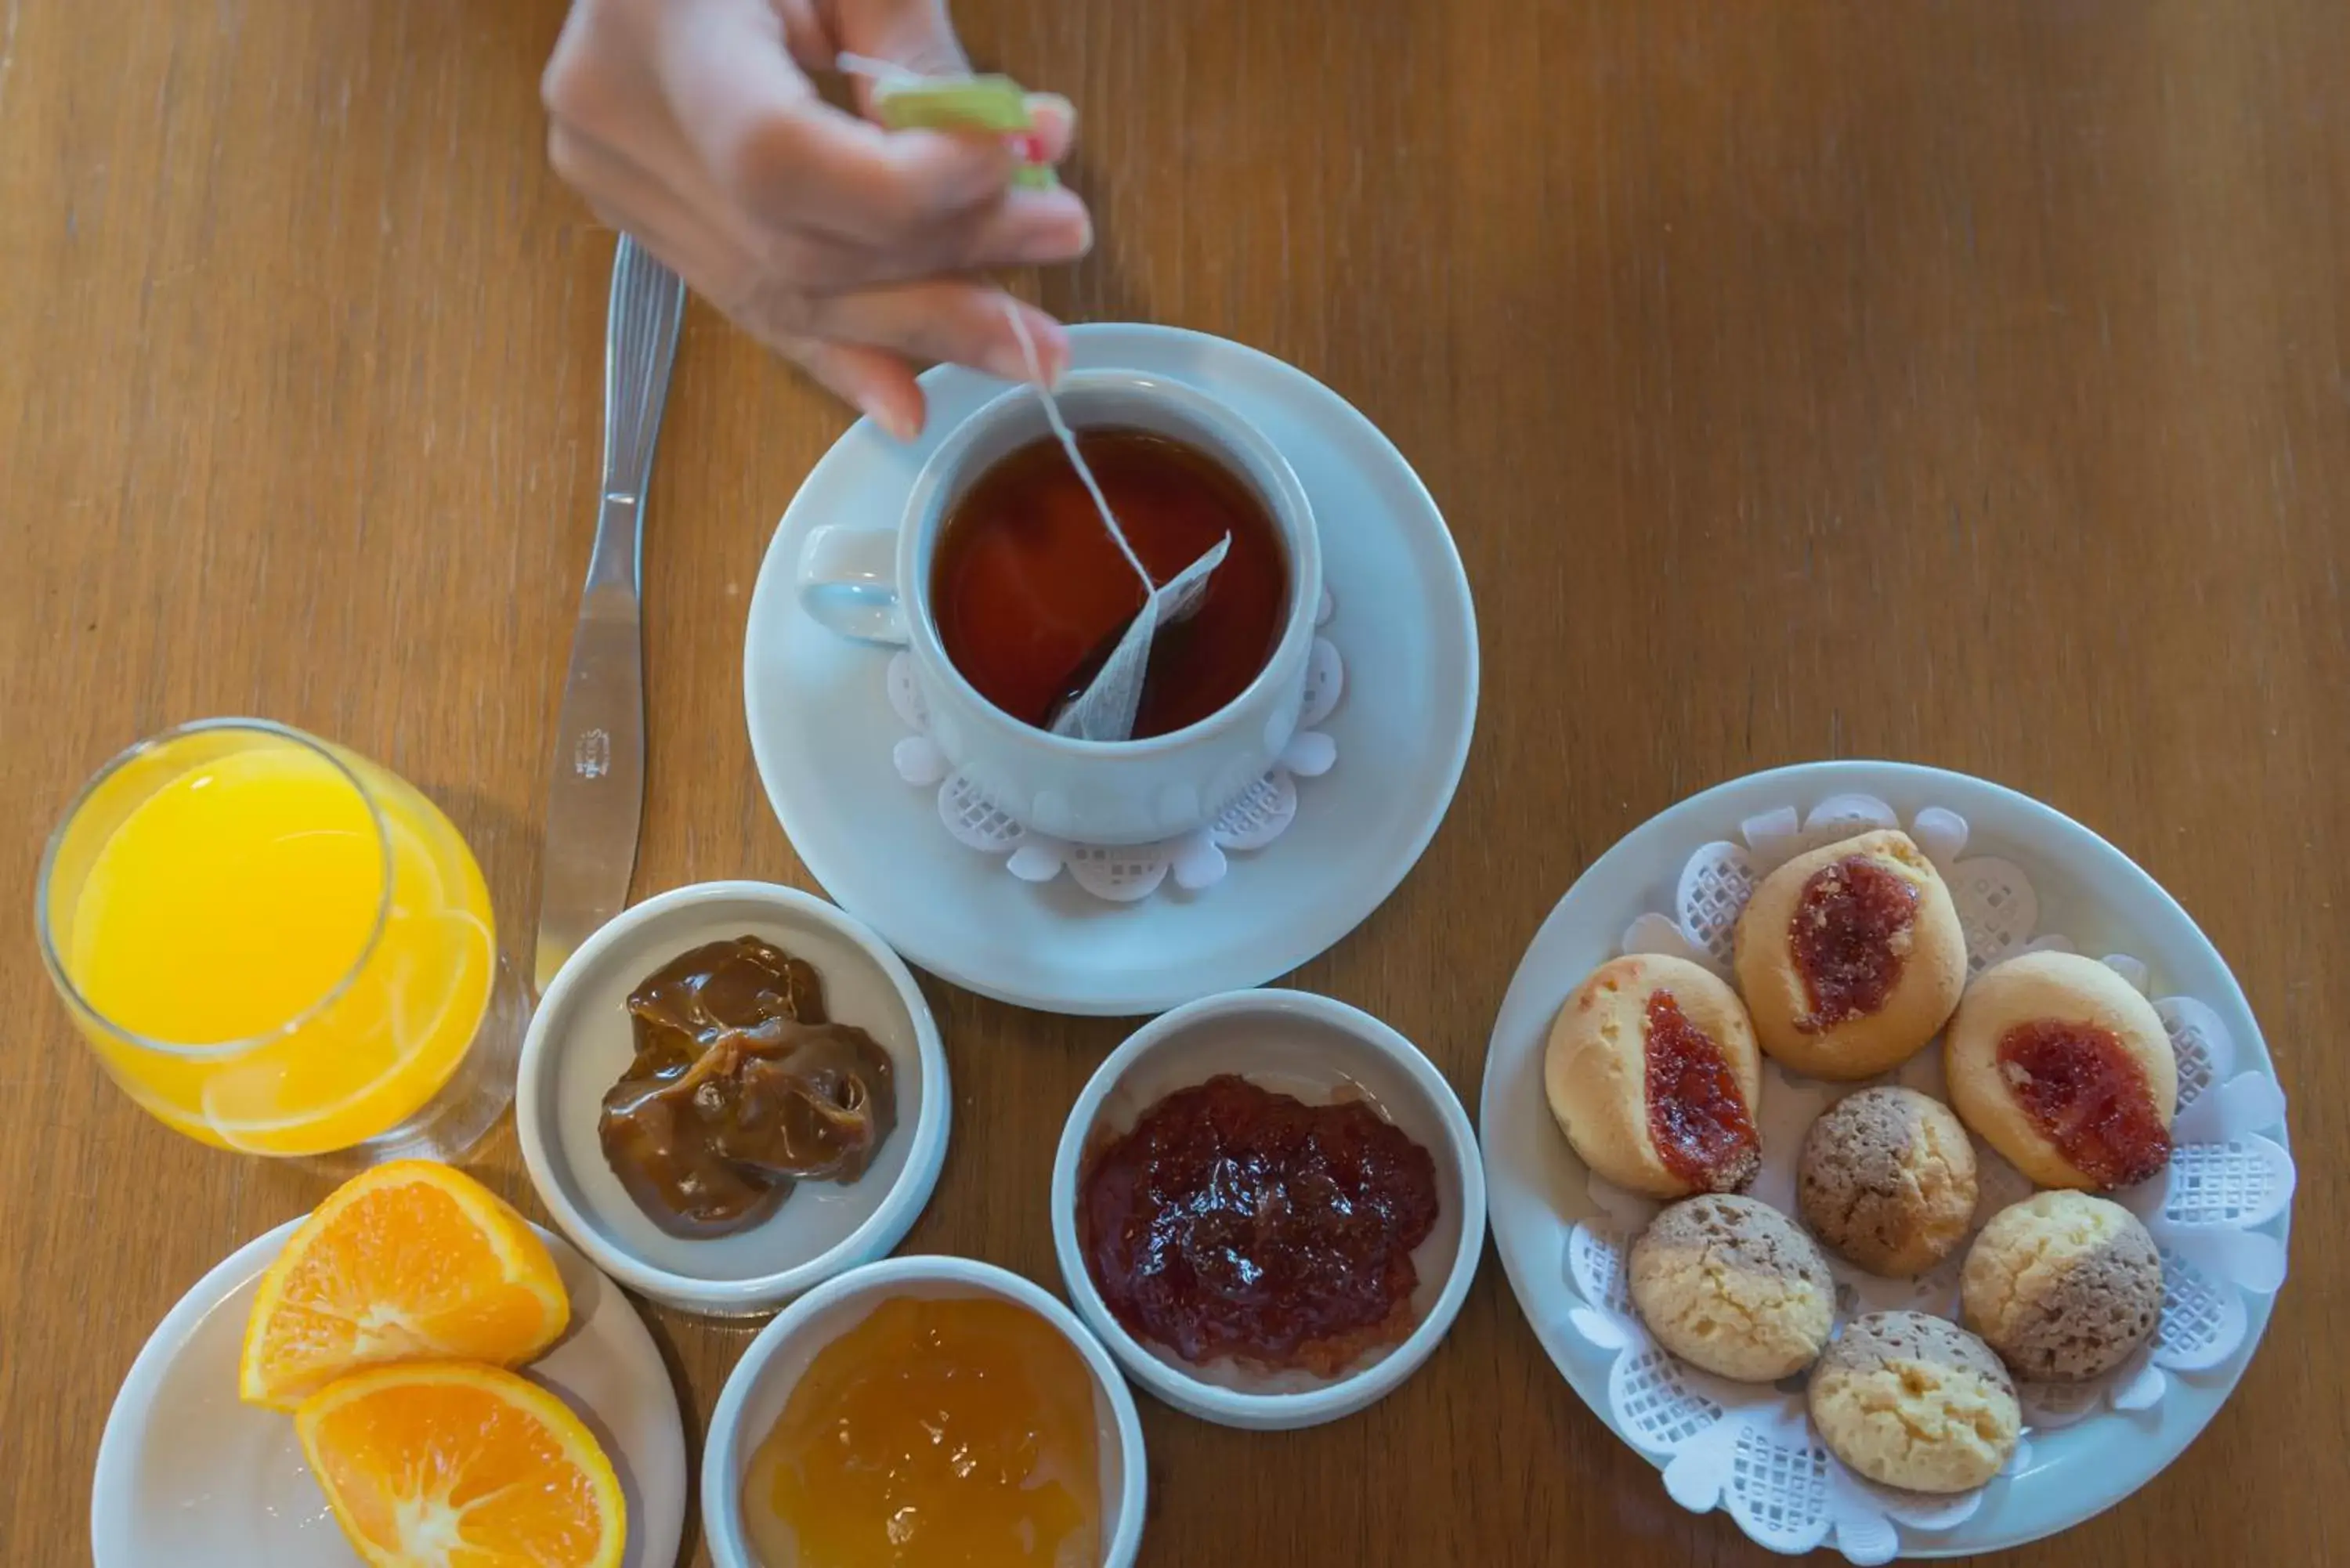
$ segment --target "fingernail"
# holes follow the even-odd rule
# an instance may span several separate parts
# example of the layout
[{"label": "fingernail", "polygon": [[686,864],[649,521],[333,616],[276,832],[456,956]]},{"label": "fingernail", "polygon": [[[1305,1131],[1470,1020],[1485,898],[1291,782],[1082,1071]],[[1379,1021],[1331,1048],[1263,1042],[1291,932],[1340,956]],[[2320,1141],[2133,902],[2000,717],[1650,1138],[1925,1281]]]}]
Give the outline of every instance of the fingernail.
[{"label": "fingernail", "polygon": [[858,406],[862,413],[880,428],[887,435],[901,442],[911,441],[919,433],[919,425],[910,426],[902,414],[888,406],[885,401],[878,398],[858,399]]},{"label": "fingernail", "polygon": [[1001,140],[963,136],[947,138],[955,143],[961,161],[955,168],[954,181],[964,198],[972,199],[1001,192],[1018,160],[1011,148]]},{"label": "fingernail", "polygon": [[1076,112],[1071,101],[1057,94],[1029,94],[1026,102],[1033,129],[1027,140],[1035,150],[1029,154],[1032,161],[1057,163],[1066,156],[1075,138]]},{"label": "fingernail", "polygon": [[[1033,379],[1025,358],[1016,344],[993,344],[983,352],[982,369],[998,379],[1025,384]],[[1048,365],[1049,359],[1040,346],[1038,357],[1040,366]]]},{"label": "fingernail", "polygon": [[[1066,333],[1059,325],[1033,312],[1023,312],[1022,320],[1028,330],[1036,356],[1036,369],[1047,387],[1056,385],[1066,368],[1067,354]],[[983,353],[982,369],[1001,379],[1019,382],[1030,382],[1035,378],[1017,340],[993,342]]]},{"label": "fingernail", "polygon": [[1024,238],[1018,248],[1021,261],[1030,264],[1047,264],[1075,259],[1090,252],[1094,237],[1089,215],[1081,208],[1056,215],[1040,225]]},{"label": "fingernail", "polygon": [[1045,339],[1039,342],[1039,353],[1048,388],[1057,388],[1069,370],[1071,355],[1065,329],[1055,322]]}]

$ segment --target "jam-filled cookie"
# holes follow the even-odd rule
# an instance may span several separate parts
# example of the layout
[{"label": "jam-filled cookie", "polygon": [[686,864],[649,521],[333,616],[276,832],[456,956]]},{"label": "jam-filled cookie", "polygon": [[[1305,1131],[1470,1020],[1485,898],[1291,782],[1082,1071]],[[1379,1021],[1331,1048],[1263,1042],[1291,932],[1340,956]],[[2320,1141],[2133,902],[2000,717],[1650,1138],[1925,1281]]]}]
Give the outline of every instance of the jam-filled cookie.
[{"label": "jam-filled cookie", "polygon": [[1849,1095],[1814,1120],[1806,1137],[1797,1168],[1797,1196],[1802,1220],[1825,1246],[1871,1272],[1901,1278],[1924,1273],[1952,1253],[1965,1238],[1978,1197],[1977,1164],[1971,1141],[1956,1116],[1942,1103],[1913,1089],[1881,1085]]},{"label": "jam-filled cookie", "polygon": [[1603,963],[1567,999],[1553,1025],[1545,1053],[1544,1085],[1550,1109],[1572,1145],[1591,1170],[1621,1186],[1661,1199],[1743,1189],[1761,1164],[1754,1114],[1760,1089],[1759,1055],[1745,1010],[1729,985],[1696,963],[1671,957],[1635,954]]},{"label": "jam-filled cookie", "polygon": [[1827,1263],[1812,1240],[1786,1215],[1757,1199],[1727,1194],[1691,1198],[1661,1210],[1632,1248],[1627,1271],[1629,1292],[1647,1328],[1668,1351],[1708,1371],[1739,1381],[1772,1382],[1803,1370],[1819,1355],[1834,1324],[1835,1286]]},{"label": "jam-filled cookie", "polygon": [[2166,1030],[2150,1002],[2106,964],[2075,954],[2043,951],[2015,958],[1987,970],[1969,989],[1945,1040],[1945,1070],[1952,1105],[1965,1123],[2039,1186],[2098,1190],[2127,1188],[2161,1173],[2168,1164],[2178,1091],[2176,1058]]},{"label": "jam-filled cookie", "polygon": [[1904,833],[1880,829],[1796,857],[1758,884],[1734,929],[1736,975],[1762,1050],[1794,1071],[1838,1081],[1868,1077],[1898,1064],[1929,1042],[1959,1002],[1967,971],[1964,934],[1948,888],[1929,859]]},{"label": "jam-filled cookie", "polygon": [[2030,1382],[2069,1383],[2094,1379],[2121,1366],[2156,1334],[2164,1297],[2163,1272],[2156,1244],[2137,1216],[2115,1202],[2074,1190],[2042,1192],[2001,1211],[1986,1225],[1968,1253],[1962,1272],[1962,1307],[1966,1324],[1988,1343],[2017,1376]]},{"label": "jam-filled cookie", "polygon": [[1997,1356],[1978,1337],[1945,1319],[1907,1310],[1868,1314],[1851,1322],[1821,1357],[1808,1384],[1808,1402],[1814,1427],[1829,1449],[1858,1474],[1885,1485],[1929,1493],[1957,1493],[1989,1482],[2012,1455],[2022,1431],[2022,1413],[2012,1379]]}]

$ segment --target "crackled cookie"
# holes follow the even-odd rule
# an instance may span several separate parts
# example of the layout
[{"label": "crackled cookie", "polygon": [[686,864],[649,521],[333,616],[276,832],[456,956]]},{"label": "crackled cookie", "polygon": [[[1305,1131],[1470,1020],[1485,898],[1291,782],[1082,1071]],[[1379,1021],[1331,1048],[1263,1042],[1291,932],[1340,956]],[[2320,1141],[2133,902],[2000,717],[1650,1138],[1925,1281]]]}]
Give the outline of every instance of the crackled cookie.
[{"label": "crackled cookie", "polygon": [[1953,1106],[1966,1124],[2039,1186],[2103,1191],[2131,1186],[2159,1174],[2168,1164],[2178,1091],[2176,1058],[2164,1026],[2150,1002],[2105,963],[2074,953],[2030,953],[1996,965],[1974,980],[1952,1021],[1944,1045],[1946,1076]]},{"label": "crackled cookie", "polygon": [[1981,1340],[1945,1319],[1912,1311],[1877,1313],[1854,1320],[1823,1355],[1808,1383],[1808,1402],[1814,1426],[1827,1447],[1856,1472],[1880,1484],[1930,1493],[1960,1493],[1989,1482],[2012,1456],[2020,1436],[2022,1417],[2012,1382],[2000,1360]]},{"label": "crackled cookie", "polygon": [[2017,1376],[2029,1382],[2071,1383],[2094,1379],[2122,1365],[2157,1333],[2164,1297],[2163,1270],[2153,1238],[2135,1215],[2116,1203],[2074,1190],[2043,1192],[2002,1210],[1987,1224],[1969,1251],[1961,1277],[1964,1322],[1993,1348]]},{"label": "crackled cookie", "polygon": [[1635,954],[1605,962],[1567,999],[1553,1025],[1545,1053],[1544,1085],[1551,1113],[1589,1168],[1625,1188],[1664,1199],[1743,1189],[1761,1164],[1754,1114],[1760,1090],[1760,1058],[1744,1008],[1730,986],[1697,963],[1670,957]]},{"label": "crackled cookie", "polygon": [[1794,1071],[1839,1081],[1867,1077],[1899,1064],[1931,1040],[1959,1002],[1967,969],[1964,935],[1950,891],[1929,859],[1904,833],[1880,829],[1796,857],[1759,883],[1735,926],[1735,972],[1762,1050]]},{"label": "crackled cookie", "polygon": [[1879,1086],[1849,1095],[1817,1117],[1807,1133],[1797,1168],[1797,1199],[1802,1220],[1825,1246],[1873,1273],[1899,1277],[1920,1274],[1948,1257],[1965,1238],[1977,1199],[1977,1167],[1972,1145],[1957,1116],[1938,1100],[1908,1087]]},{"label": "crackled cookie", "polygon": [[1785,1214],[1756,1199],[1732,1195],[1705,1195],[1683,1200],[1661,1210],[1633,1246],[1628,1265],[1629,1292],[1648,1330],[1665,1349],[1707,1371],[1741,1381],[1771,1382],[1800,1371],[1817,1357],[1833,1326],[1835,1287],[1825,1259],[1814,1242]]}]

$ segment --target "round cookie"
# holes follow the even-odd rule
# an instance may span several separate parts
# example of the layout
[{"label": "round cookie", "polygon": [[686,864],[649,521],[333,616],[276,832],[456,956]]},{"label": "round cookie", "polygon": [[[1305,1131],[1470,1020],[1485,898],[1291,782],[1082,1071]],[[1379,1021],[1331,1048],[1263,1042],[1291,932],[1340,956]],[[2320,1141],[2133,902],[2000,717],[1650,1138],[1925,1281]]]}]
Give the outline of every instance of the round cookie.
[{"label": "round cookie", "polygon": [[1799,856],[1771,873],[1755,888],[1734,929],[1737,979],[1763,1051],[1794,1071],[1837,1081],[1864,1078],[1895,1066],[1926,1044],[1949,1018],[1963,990],[1967,966],[1964,934],[1948,888],[1929,859],[1900,831],[1877,830]]},{"label": "round cookie", "polygon": [[2074,1383],[2097,1377],[2123,1364],[2155,1334],[2165,1293],[2159,1254],[2148,1231],[2130,1211],[2109,1200],[2074,1190],[2039,1193],[2002,1210],[1988,1223],[1970,1251],[1961,1274],[1964,1322],[1997,1352],[2015,1375],[2030,1382]]},{"label": "round cookie", "polygon": [[1626,1189],[1665,1199],[1744,1188],[1760,1166],[1760,1144],[1753,1119],[1760,1091],[1760,1058],[1744,1008],[1728,984],[1696,963],[1672,957],[1634,954],[1603,963],[1569,996],[1554,1023],[1544,1054],[1544,1087],[1551,1111],[1574,1148],[1592,1170]]},{"label": "round cookie", "polygon": [[1773,1382],[1810,1366],[1827,1341],[1834,1317],[1834,1284],[1825,1259],[1810,1238],[1779,1210],[1747,1197],[1714,1194],[1689,1199],[1660,1210],[1632,1248],[1628,1267],[1629,1292],[1648,1330],[1667,1350],[1705,1370],[1740,1381]]},{"label": "round cookie", "polygon": [[2106,1191],[2133,1185],[2160,1173],[2168,1162],[2178,1090],[2176,1058],[2161,1020],[2147,999],[2106,964],[2081,955],[2050,951],[2022,955],[1992,967],[1974,980],[1950,1023],[1944,1045],[1946,1077],[1952,1105],[1966,1124],[2039,1186]]},{"label": "round cookie", "polygon": [[1907,1310],[1874,1314],[1854,1320],[1825,1352],[1808,1384],[1808,1402],[1814,1426],[1827,1447],[1854,1471],[1883,1485],[1944,1495],[1970,1490],[1990,1481],[2012,1456],[2021,1433],[2022,1415],[2012,1381],[1996,1355],[1979,1339],[1948,1320]]},{"label": "round cookie", "polygon": [[1804,1223],[1825,1246],[1873,1273],[1901,1278],[1923,1273],[1950,1255],[1964,1239],[1977,1201],[1977,1167],[1972,1145],[1957,1116],[1937,1099],[1908,1088],[1883,1086],[1861,1090],[1842,1099],[1814,1121],[1803,1146],[1796,1175],[1798,1207]]}]

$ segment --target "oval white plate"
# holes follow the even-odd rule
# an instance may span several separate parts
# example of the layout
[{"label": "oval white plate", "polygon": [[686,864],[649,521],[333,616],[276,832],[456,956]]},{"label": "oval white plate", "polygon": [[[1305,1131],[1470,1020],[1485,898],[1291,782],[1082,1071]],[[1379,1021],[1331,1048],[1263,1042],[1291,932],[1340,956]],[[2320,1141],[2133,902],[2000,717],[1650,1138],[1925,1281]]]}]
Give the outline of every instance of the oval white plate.
[{"label": "oval white plate", "polygon": [[[1562,1268],[1569,1227],[1596,1211],[1586,1190],[1586,1173],[1554,1125],[1540,1086],[1541,1057],[1552,1019],[1575,983],[1616,950],[1625,928],[1642,912],[1674,909],[1674,881],[1692,851],[1710,840],[1734,838],[1742,820],[1783,805],[1804,809],[1831,795],[1858,792],[1886,801],[1907,821],[1926,805],[1948,806],[1968,820],[1970,854],[2002,856],[2028,867],[2040,897],[2043,928],[2065,932],[2085,950],[2129,952],[2149,965],[2160,992],[2191,994],[2214,1007],[2236,1041],[2238,1071],[2274,1075],[2265,1046],[2241,991],[2214,948],[2174,899],[2116,848],[2059,812],[1996,784],[1941,770],[1891,763],[1838,762],[1786,767],[1727,783],[1673,805],[1623,838],[1585,871],[1544,922],[1514,976],[1492,1034],[1479,1109],[1491,1224],[1512,1290],[1553,1362],[1602,1421],[1608,1419],[1607,1356],[1564,1327],[1575,1297]],[[2132,1416],[2106,1413],[2034,1436],[2028,1468],[1992,1485],[1971,1518],[1950,1531],[1903,1539],[1903,1556],[1939,1557],[1999,1551],[2044,1537],[2088,1519],[2136,1491],[2181,1452],[2231,1393],[2267,1324],[2271,1299],[2248,1297],[2251,1322],[2243,1343],[2221,1366],[2175,1381],[2155,1409]]]},{"label": "oval white plate", "polygon": [[[95,1568],[351,1568],[359,1562],[307,1468],[289,1415],[243,1404],[235,1393],[242,1337],[259,1277],[299,1223],[297,1218],[253,1241],[212,1270],[172,1308],[140,1351],[114,1402],[99,1450],[90,1505]],[[627,1297],[564,1239],[534,1226],[550,1248],[571,1297],[575,1323],[566,1338],[525,1375],[560,1395],[597,1435],[619,1476],[629,1511],[624,1568],[672,1568],[680,1547],[687,1488],[683,1436],[677,1400],[660,1352]]]},{"label": "oval white plate", "polygon": [[943,367],[922,377],[931,415],[925,438],[902,447],[861,421],[814,467],[772,537],[747,616],[744,688],[752,751],[773,808],[804,864],[834,899],[913,962],[970,990],[1022,1005],[1072,1014],[1139,1015],[1281,976],[1335,944],[1392,893],[1431,839],[1460,781],[1473,726],[1479,672],[1473,607],[1459,556],[1434,502],[1395,447],[1355,409],[1302,371],[1239,344],[1170,327],[1097,324],[1072,328],[1075,367],[1142,369],[1201,387],[1255,424],[1292,462],[1316,512],[1349,692],[1326,724],[1340,753],[1331,774],[1303,782],[1295,824],[1262,853],[1234,856],[1225,881],[1198,896],[1164,888],[1132,906],[1104,903],[1062,878],[1039,888],[1018,880],[1000,862],[950,839],[939,818],[935,791],[904,784],[890,759],[905,731],[885,699],[888,650],[850,642],[820,628],[799,607],[793,576],[802,539],[817,522],[891,524],[899,517],[917,471],[940,437],[1004,385],[967,370]]}]

